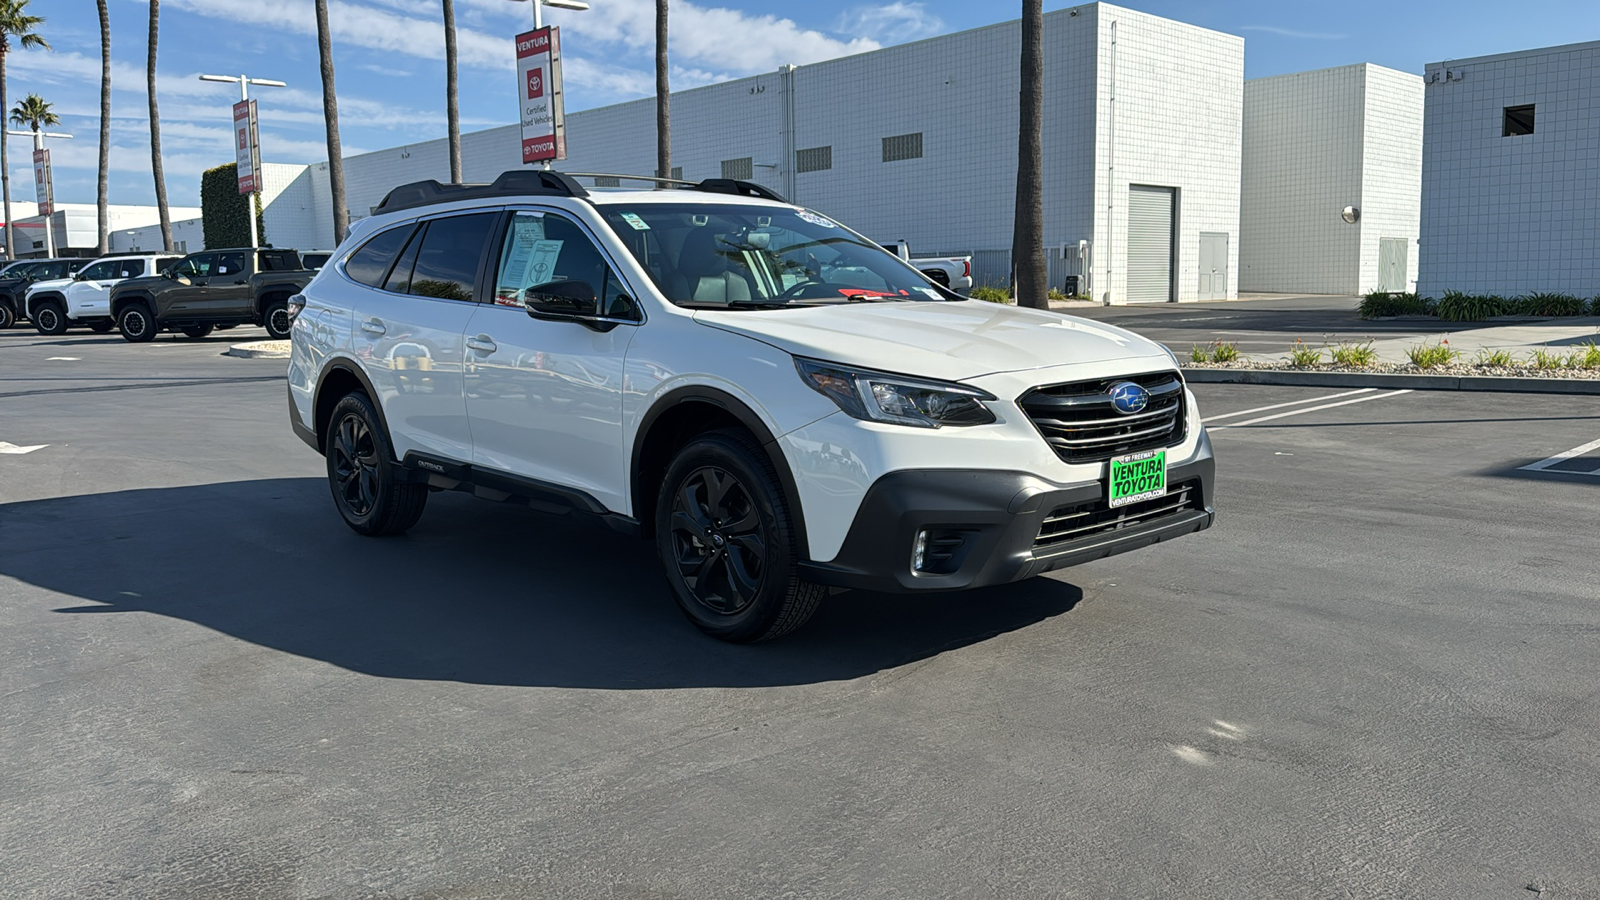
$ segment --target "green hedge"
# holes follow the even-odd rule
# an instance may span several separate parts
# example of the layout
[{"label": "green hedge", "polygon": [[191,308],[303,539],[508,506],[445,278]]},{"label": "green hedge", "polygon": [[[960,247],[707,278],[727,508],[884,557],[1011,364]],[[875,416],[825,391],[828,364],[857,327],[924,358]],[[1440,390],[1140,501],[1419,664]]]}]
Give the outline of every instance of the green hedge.
[{"label": "green hedge", "polygon": [[1589,315],[1600,315],[1600,296],[1589,300],[1563,293],[1532,293],[1510,298],[1494,295],[1471,294],[1451,289],[1438,300],[1411,293],[1396,293],[1377,291],[1365,295],[1358,308],[1359,315],[1365,319],[1406,315],[1430,315],[1448,321],[1472,322],[1498,316],[1557,317]]},{"label": "green hedge", "polygon": [[[206,248],[247,247],[250,242],[246,195],[239,194],[237,187],[236,164],[230,163],[204,171],[202,176],[201,195],[203,237]],[[256,211],[258,233],[262,244],[269,243],[258,201]],[[248,195],[254,200],[258,195]]]}]

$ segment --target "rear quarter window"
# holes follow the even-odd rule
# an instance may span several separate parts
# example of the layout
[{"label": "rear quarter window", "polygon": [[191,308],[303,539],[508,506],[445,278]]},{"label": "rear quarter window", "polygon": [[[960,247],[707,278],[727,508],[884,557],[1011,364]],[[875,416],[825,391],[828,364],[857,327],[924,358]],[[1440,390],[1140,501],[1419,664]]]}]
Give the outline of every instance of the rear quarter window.
[{"label": "rear quarter window", "polygon": [[353,280],[374,287],[380,287],[390,268],[415,228],[413,223],[380,232],[349,256],[344,265],[345,274]]}]

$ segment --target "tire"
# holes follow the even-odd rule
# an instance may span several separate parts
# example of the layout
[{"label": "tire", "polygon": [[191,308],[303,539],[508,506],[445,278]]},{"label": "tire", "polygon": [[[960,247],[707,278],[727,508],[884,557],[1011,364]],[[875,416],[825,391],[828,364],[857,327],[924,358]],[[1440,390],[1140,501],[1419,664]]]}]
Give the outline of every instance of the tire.
[{"label": "tire", "polygon": [[108,320],[100,320],[92,323],[88,326],[93,333],[100,334],[108,334],[116,328],[116,322]]},{"label": "tire", "polygon": [[805,623],[815,611],[827,589],[798,578],[798,543],[785,497],[771,461],[748,433],[731,429],[711,432],[693,439],[679,451],[668,468],[656,506],[656,538],[658,554],[676,602],[693,624],[709,635],[728,642],[745,643],[778,638]]},{"label": "tire", "polygon": [[118,328],[125,340],[136,343],[153,341],[159,331],[149,307],[143,303],[131,303],[118,312],[116,319]]},{"label": "tire", "polygon": [[351,393],[342,398],[334,407],[325,437],[326,463],[330,490],[336,507],[348,526],[358,533],[368,536],[386,536],[404,533],[417,523],[424,511],[428,493],[427,485],[403,482],[399,465],[393,461],[393,448],[370,400],[363,393]]},{"label": "tire", "polygon": [[262,316],[262,323],[268,334],[270,340],[286,340],[290,338],[292,327],[288,314],[286,301],[276,300],[267,305]]},{"label": "tire", "polygon": [[17,318],[16,313],[9,303],[0,303],[0,329],[8,329],[12,327],[16,324]]},{"label": "tire", "polygon": [[69,321],[66,317],[62,304],[54,300],[44,300],[34,307],[32,319],[39,334],[50,336],[57,336],[67,332],[69,325]]},{"label": "tire", "polygon": [[214,329],[213,325],[200,325],[196,326],[187,326],[180,329],[183,334],[190,338],[195,339],[203,338],[211,334]]}]

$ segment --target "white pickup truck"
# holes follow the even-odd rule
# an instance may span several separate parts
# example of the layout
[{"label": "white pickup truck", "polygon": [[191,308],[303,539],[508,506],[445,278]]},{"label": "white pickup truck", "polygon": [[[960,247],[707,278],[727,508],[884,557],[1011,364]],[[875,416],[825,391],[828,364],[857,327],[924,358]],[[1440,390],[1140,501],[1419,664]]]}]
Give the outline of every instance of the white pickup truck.
[{"label": "white pickup truck", "polygon": [[971,256],[951,257],[913,257],[908,242],[902,240],[881,244],[885,249],[909,263],[940,285],[962,294],[970,290],[973,285],[971,274]]}]

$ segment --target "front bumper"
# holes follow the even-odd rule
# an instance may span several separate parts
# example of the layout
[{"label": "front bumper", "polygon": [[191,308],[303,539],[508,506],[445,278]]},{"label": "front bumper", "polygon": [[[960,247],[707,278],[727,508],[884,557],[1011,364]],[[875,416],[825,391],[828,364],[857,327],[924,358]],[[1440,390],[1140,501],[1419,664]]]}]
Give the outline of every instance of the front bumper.
[{"label": "front bumper", "polygon": [[[827,563],[807,562],[800,567],[804,579],[827,585],[895,593],[952,591],[1012,582],[1050,571],[1126,552],[1208,528],[1213,524],[1214,459],[1208,436],[1202,430],[1196,451],[1187,461],[1168,467],[1168,490],[1185,484],[1191,492],[1186,506],[1124,527],[1112,527],[1074,539],[1035,545],[1047,518],[1067,507],[1105,506],[1104,481],[1061,485],[1025,472],[986,470],[905,470],[884,475],[870,486],[836,558]],[[944,538],[945,560],[930,571],[913,571],[913,557],[918,535],[926,530],[931,538]]]}]

